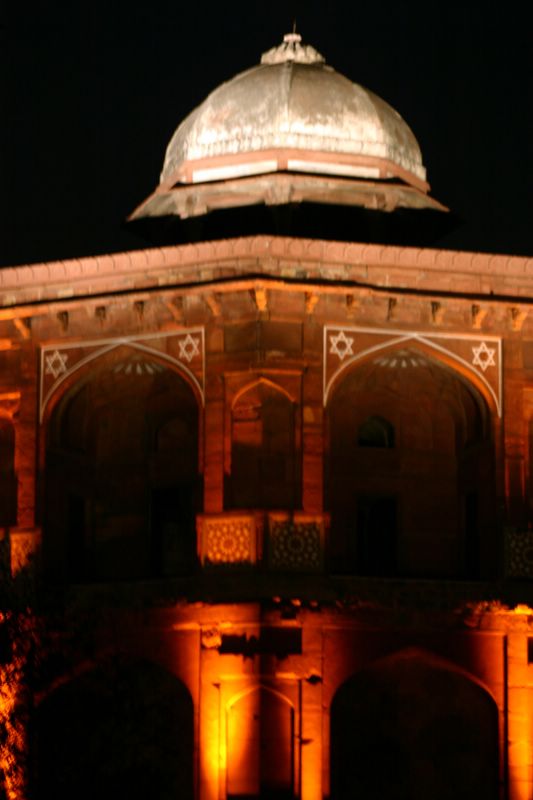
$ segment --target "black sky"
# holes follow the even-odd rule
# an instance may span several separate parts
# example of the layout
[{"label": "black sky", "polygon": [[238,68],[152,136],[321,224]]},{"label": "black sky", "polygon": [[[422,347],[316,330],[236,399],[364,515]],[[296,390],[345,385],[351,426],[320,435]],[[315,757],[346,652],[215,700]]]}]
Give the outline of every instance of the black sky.
[{"label": "black sky", "polygon": [[2,91],[0,266],[143,247],[143,242],[121,226],[125,217],[156,185],[167,142],[183,117],[222,81],[258,62],[261,52],[280,42],[296,15],[299,31],[336,69],[380,95],[402,114],[420,143],[433,195],[464,219],[462,227],[438,244],[445,247],[533,255],[533,130],[532,31],[525,17],[527,4],[486,2],[482,5],[423,2],[292,1],[209,3],[157,0],[141,3],[105,2],[34,3],[11,5],[2,13],[0,30]]}]

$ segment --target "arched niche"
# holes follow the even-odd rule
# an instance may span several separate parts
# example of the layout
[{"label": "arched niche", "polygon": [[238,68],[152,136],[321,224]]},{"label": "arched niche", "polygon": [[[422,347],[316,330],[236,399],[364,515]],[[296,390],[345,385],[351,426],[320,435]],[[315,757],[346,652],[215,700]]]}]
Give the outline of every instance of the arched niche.
[{"label": "arched niche", "polygon": [[260,686],[242,694],[227,706],[227,799],[232,800],[248,798],[268,798],[272,800],[289,800],[294,797],[294,708],[287,698],[269,687]]},{"label": "arched niche", "polygon": [[16,525],[17,517],[17,484],[15,470],[15,436],[14,427],[11,420],[0,416],[0,527]]},{"label": "arched niche", "polygon": [[359,427],[357,433],[357,445],[360,447],[385,448],[393,448],[395,445],[395,431],[394,427],[389,421],[382,417],[374,415],[370,415]]},{"label": "arched niche", "polygon": [[342,685],[334,696],[331,708],[330,772],[332,800],[389,798],[399,800],[495,800],[499,797],[498,736],[498,709],[491,695],[475,680],[450,664],[418,650],[408,650],[387,657],[352,677]]},{"label": "arched niche", "polygon": [[230,474],[226,479],[225,492],[225,507],[237,509],[291,509],[300,507],[301,488],[300,483],[301,470],[299,453],[297,448],[296,405],[287,392],[277,385],[267,380],[259,380],[236,395],[231,408],[231,451]]},{"label": "arched niche", "polygon": [[327,406],[326,498],[332,521],[330,547],[332,568],[366,575],[443,577],[488,575],[494,567],[494,460],[490,412],[482,395],[465,378],[421,349],[402,347],[379,353],[352,367],[335,386]]},{"label": "arched niche", "polygon": [[31,800],[72,800],[91,800],[96,797],[107,800],[123,797],[139,800],[151,798],[192,800],[194,796],[193,739],[193,702],[182,681],[152,662],[110,659],[108,663],[93,669],[53,690],[34,710],[31,727]]},{"label": "arched niche", "polygon": [[192,570],[195,550],[195,514],[199,509],[201,490],[199,471],[199,417],[197,400],[192,389],[183,377],[149,354],[141,354],[125,346],[114,350],[91,365],[55,404],[46,428],[45,486],[43,553],[46,570],[59,578],[74,580],[118,580],[178,574]]}]

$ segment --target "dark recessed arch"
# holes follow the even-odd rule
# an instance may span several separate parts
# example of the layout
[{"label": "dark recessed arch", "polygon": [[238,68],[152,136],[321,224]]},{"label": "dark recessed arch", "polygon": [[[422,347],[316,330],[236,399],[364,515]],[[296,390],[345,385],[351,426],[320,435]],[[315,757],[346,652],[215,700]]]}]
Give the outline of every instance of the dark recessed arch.
[{"label": "dark recessed arch", "polygon": [[370,415],[359,427],[357,433],[357,444],[361,447],[384,448],[393,448],[395,443],[395,430],[393,425],[386,419],[378,415]]},{"label": "dark recessed arch", "polygon": [[334,697],[331,708],[331,800],[347,800],[356,797],[365,800],[384,797],[406,800],[497,800],[499,795],[498,738],[498,709],[492,696],[474,678],[458,668],[423,651],[409,649],[383,659],[358,673],[341,685]]},{"label": "dark recessed arch", "polygon": [[470,390],[478,393],[484,401],[488,410],[492,415],[501,416],[501,399],[484,376],[477,371],[466,361],[445,348],[419,335],[413,336],[408,334],[390,342],[388,341],[371,347],[343,361],[333,377],[325,387],[324,400],[324,405],[327,406],[338,387],[344,380],[347,374],[361,366],[380,360],[392,360],[402,352],[406,351],[413,354],[415,358],[419,355],[437,366],[449,371],[462,381]]},{"label": "dark recessed arch", "polygon": [[166,363],[124,345],[101,357],[79,375],[79,382],[69,386],[55,405],[47,421],[44,470],[45,484],[43,553],[46,568],[57,577],[72,580],[99,580],[132,579],[187,572],[192,568],[195,549],[195,514],[201,502],[200,464],[200,417],[198,399],[189,383]]},{"label": "dark recessed arch", "polygon": [[179,679],[152,662],[111,659],[105,663],[62,685],[47,695],[35,710],[31,731],[31,797],[35,800],[47,800],[51,797],[61,800],[91,800],[96,797],[108,800],[124,797],[140,800],[150,797],[166,800],[176,797],[193,800],[193,704],[189,692]]},{"label": "dark recessed arch", "polygon": [[352,365],[334,385],[326,410],[326,498],[332,517],[331,555],[333,568],[369,575],[477,576],[497,569],[494,523],[495,474],[491,412],[482,394],[463,376],[418,346],[402,343]]},{"label": "dark recessed arch", "polygon": [[144,356],[152,362],[179,375],[189,386],[195,397],[199,406],[203,406],[204,400],[203,391],[196,377],[185,364],[163,352],[137,342],[125,342],[119,341],[90,354],[70,369],[55,382],[50,390],[42,399],[40,416],[43,427],[47,429],[49,420],[58,404],[62,401],[63,397],[75,387],[80,387],[85,383],[93,378],[94,374],[105,368],[106,364],[123,359],[125,354],[138,359]]},{"label": "dark recessed arch", "polygon": [[299,508],[301,495],[300,480],[301,470],[297,430],[297,404],[286,390],[274,382],[262,378],[242,388],[233,401],[230,414],[231,440],[230,474],[225,479],[225,504],[226,508],[288,509]]}]

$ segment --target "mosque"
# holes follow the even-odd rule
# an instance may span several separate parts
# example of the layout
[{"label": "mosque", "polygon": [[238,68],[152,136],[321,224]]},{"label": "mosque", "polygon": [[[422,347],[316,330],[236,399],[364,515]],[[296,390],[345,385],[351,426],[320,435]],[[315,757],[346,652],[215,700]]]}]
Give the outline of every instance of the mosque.
[{"label": "mosque", "polygon": [[[404,119],[382,99],[334,70],[294,32],[262,56],[261,63],[216,88],[178,127],[167,148],[159,185],[129,218],[156,245],[137,251],[0,269],[0,528],[12,575],[36,568],[63,610],[55,619],[56,658],[35,692],[28,740],[30,797],[232,800],[375,800],[527,800],[533,796],[533,320],[533,259],[434,249],[430,245],[451,222],[449,210],[431,196],[419,145]],[[18,799],[4,754],[5,797]]]}]

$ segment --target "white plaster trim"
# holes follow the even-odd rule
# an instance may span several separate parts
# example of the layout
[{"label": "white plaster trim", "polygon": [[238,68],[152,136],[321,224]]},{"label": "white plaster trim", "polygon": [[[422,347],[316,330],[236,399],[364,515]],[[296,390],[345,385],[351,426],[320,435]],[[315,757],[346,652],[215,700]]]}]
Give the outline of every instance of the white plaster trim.
[{"label": "white plaster trim", "polygon": [[[150,334],[143,334],[125,337],[114,337],[106,339],[84,340],[74,342],[46,344],[41,347],[39,394],[40,402],[39,421],[42,423],[46,406],[61,384],[79,369],[96,359],[123,345],[155,356],[172,364],[179,370],[185,372],[198,390],[203,406],[205,402],[205,343],[204,326],[199,326],[180,330]],[[202,383],[200,383],[192,371],[181,361],[161,351],[143,344],[141,340],[150,340],[173,337],[180,338],[189,334],[196,334],[200,336],[201,342],[202,374]],[[51,386],[44,398],[43,395],[44,363],[46,354],[54,350],[65,350],[101,346],[96,350],[76,363],[76,365],[60,375]]]},{"label": "white plaster trim", "polygon": [[[403,331],[395,329],[384,329],[331,325],[325,325],[323,336],[323,405],[326,406],[333,381],[337,379],[340,373],[356,362],[371,354],[403,342],[418,341],[438,352],[442,352],[464,366],[478,377],[486,387],[494,400],[499,419],[502,415],[502,341],[500,337],[489,335],[472,336],[471,334],[409,331]],[[496,393],[482,372],[473,365],[452,351],[435,343],[432,339],[455,340],[460,339],[473,342],[489,341],[497,347],[498,355],[498,392]],[[356,334],[374,334],[391,336],[388,340],[359,352],[340,363],[327,382],[326,369],[328,350],[328,338],[329,332],[343,331]]]},{"label": "white plaster trim", "polygon": [[361,165],[351,165],[332,162],[325,162],[297,159],[288,159],[287,165],[289,170],[315,174],[328,174],[355,177],[376,178],[380,178],[380,169],[377,167]]},{"label": "white plaster trim", "polygon": [[253,162],[200,169],[192,171],[192,183],[196,183],[216,181],[239,177],[256,175],[266,173],[271,173],[278,170],[278,162],[272,159],[261,161]]}]

